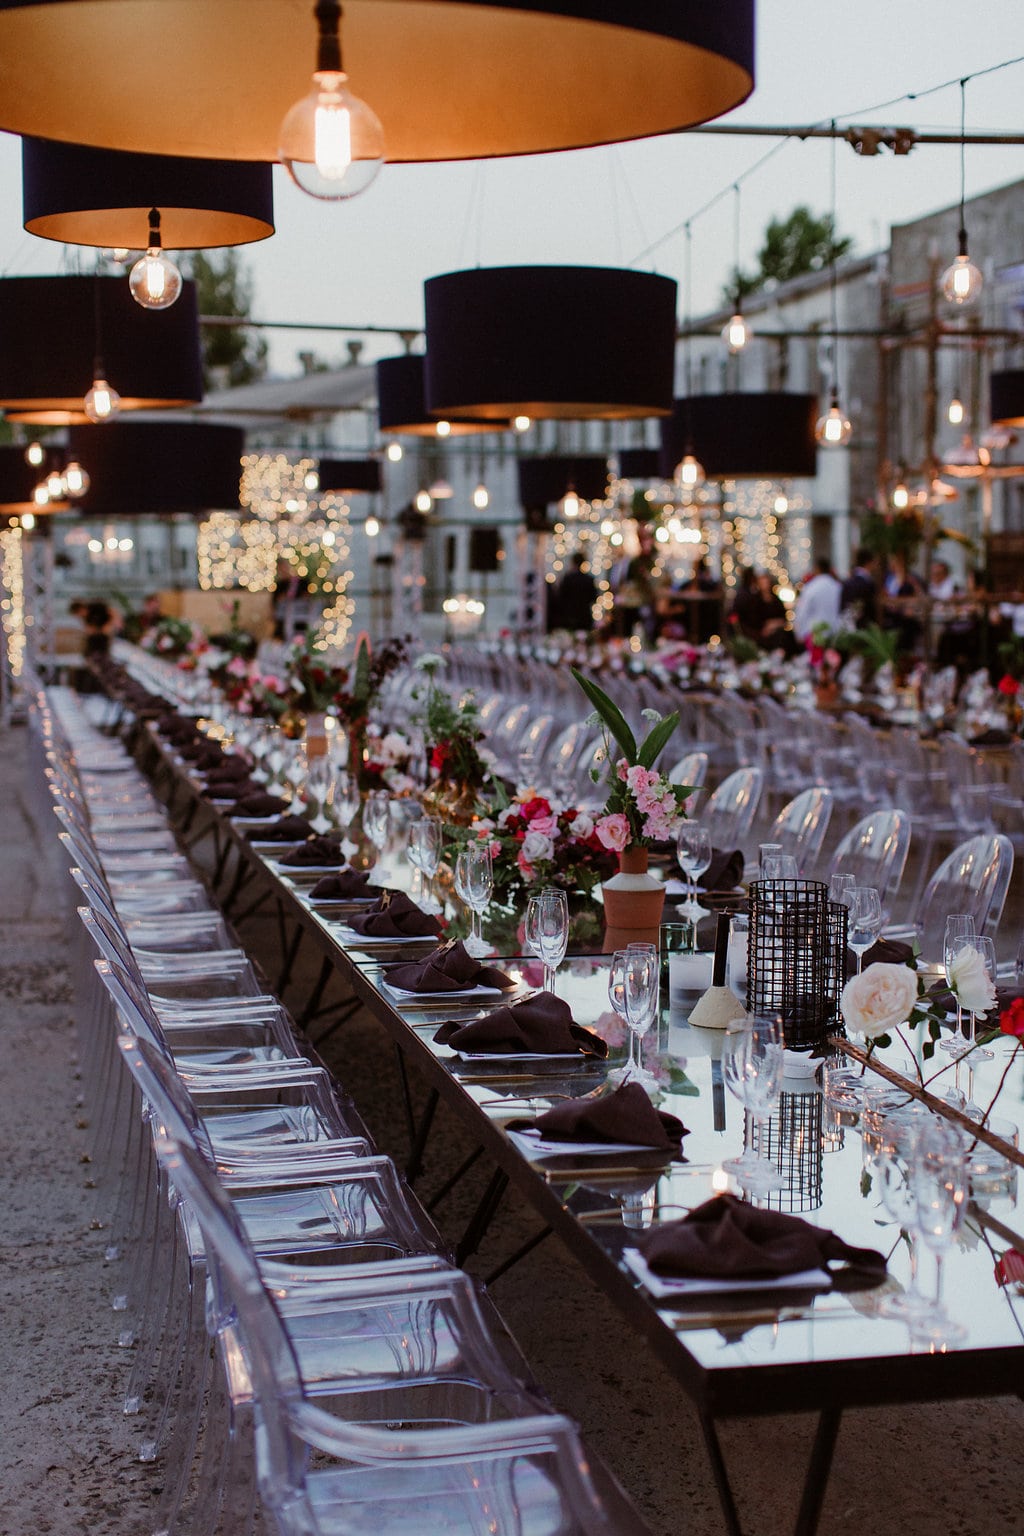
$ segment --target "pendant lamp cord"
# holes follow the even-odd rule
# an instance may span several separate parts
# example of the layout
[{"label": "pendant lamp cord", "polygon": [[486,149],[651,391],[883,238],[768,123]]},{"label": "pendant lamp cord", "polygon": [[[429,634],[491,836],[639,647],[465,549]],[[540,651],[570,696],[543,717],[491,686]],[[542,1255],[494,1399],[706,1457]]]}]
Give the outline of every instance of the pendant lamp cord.
[{"label": "pendant lamp cord", "polygon": [[965,111],[967,76],[959,81],[961,102],[960,147],[960,202],[959,254],[965,257],[968,253],[968,248],[965,218],[965,169],[966,151],[965,128]]},{"label": "pendant lamp cord", "polygon": [[98,268],[94,275],[94,364],[93,375],[95,379],[105,377],[105,371],[103,362],[102,311],[101,277]]},{"label": "pendant lamp cord", "polygon": [[835,130],[837,121],[833,118],[831,122],[832,134],[830,140],[830,201],[831,207],[829,236],[830,244],[830,314],[832,334],[832,385],[831,389],[833,406],[838,400],[839,360],[837,259],[836,255],[837,163]]},{"label": "pendant lamp cord", "polygon": [[742,313],[742,299],[740,269],[740,231],[741,187],[738,181],[733,185],[734,197],[734,272],[736,313]]},{"label": "pendant lamp cord", "polygon": [[343,73],[340,35],[340,26],[342,15],[342,6],[339,0],[318,0],[313,9],[318,28],[317,72]]}]

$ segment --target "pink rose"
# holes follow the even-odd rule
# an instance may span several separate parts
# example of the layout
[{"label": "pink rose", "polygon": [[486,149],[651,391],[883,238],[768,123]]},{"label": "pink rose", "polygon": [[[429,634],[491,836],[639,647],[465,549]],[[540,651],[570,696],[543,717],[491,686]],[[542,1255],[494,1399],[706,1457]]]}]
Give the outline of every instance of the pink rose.
[{"label": "pink rose", "polygon": [[659,775],[655,770],[646,768],[641,765],[637,764],[628,768],[626,776],[626,782],[635,795],[654,790],[659,781]]},{"label": "pink rose", "polygon": [[620,852],[627,847],[631,834],[629,821],[625,813],[614,813],[600,818],[595,826],[596,835],[603,846],[611,851]]},{"label": "pink rose", "polygon": [[529,831],[538,833],[550,838],[554,836],[558,829],[557,817],[553,814],[535,816],[529,823]]}]

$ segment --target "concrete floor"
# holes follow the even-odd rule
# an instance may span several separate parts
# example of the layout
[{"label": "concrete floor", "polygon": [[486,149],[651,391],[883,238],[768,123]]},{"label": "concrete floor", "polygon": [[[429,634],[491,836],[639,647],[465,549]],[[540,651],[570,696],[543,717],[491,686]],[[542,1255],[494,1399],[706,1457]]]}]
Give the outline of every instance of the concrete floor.
[{"label": "concrete floor", "polygon": [[[27,763],[25,732],[0,733],[0,770],[8,787],[5,850],[0,903],[0,1249],[3,1293],[0,1360],[0,1536],[139,1536],[149,1530],[163,1469],[136,1461],[132,1421],[119,1412],[128,1359],[116,1343],[118,1321],[108,1304],[118,1277],[104,1260],[105,1234],[91,1230],[90,1166],[80,1161],[88,1138],[77,1096],[73,1003],[66,968],[67,939],[60,914],[55,828],[37,825],[24,791]],[[721,1536],[723,1527],[695,1416],[685,1394],[654,1361],[553,1238],[495,1283],[492,1297],[557,1405],[581,1422],[588,1439],[630,1490],[657,1536]],[[823,1536],[846,1532],[884,1536],[1002,1536],[1024,1530],[1021,1485],[1024,1406],[1018,1398],[851,1412],[843,1423],[821,1528]],[[791,1528],[813,1427],[804,1416],[737,1421],[725,1427],[723,1438],[748,1536],[779,1536]],[[392,1052],[372,1018],[360,1013],[330,1043],[328,1058],[362,1109],[381,1148],[401,1158],[406,1143]],[[483,1275],[534,1230],[532,1211],[513,1197],[470,1268]],[[467,1146],[461,1126],[442,1118],[434,1141],[440,1152],[426,1170],[420,1191],[428,1197]],[[436,1214],[446,1232],[456,1236],[487,1175],[475,1172]],[[243,935],[256,954],[275,942],[268,927],[255,921]],[[300,974],[289,1001],[296,1002],[306,979]]]}]

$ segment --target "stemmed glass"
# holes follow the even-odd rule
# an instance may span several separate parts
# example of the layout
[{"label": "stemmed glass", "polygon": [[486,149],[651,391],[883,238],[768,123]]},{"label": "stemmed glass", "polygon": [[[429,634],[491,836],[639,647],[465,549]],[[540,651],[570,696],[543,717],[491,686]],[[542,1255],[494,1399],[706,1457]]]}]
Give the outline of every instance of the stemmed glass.
[{"label": "stemmed glass", "polygon": [[865,886],[855,886],[849,903],[849,927],[848,946],[856,953],[858,974],[862,969],[864,952],[870,949],[882,930],[882,915],[880,899],[877,889]]},{"label": "stemmed glass", "polygon": [[293,800],[305,800],[304,788],[309,770],[309,764],[304,745],[300,742],[289,743],[284,772],[284,780],[291,787]]},{"label": "stemmed glass", "polygon": [[623,973],[625,1016],[630,1038],[629,1055],[624,1078],[637,1082],[649,1092],[659,1087],[657,1078],[643,1067],[641,1043],[654,1020],[658,1007],[660,966],[658,948],[653,943],[637,942],[627,946]]},{"label": "stemmed glass", "polygon": [[483,844],[474,844],[461,851],[457,857],[455,871],[455,889],[461,900],[470,908],[472,932],[464,944],[468,953],[478,958],[491,952],[482,937],[482,914],[489,904],[493,890],[493,874],[490,846]]},{"label": "stemmed glass", "polygon": [[332,815],[335,792],[335,782],[328,758],[324,756],[315,759],[309,764],[304,793],[304,798],[307,809],[314,811],[309,820],[315,831],[320,834],[327,832],[333,824]]},{"label": "stemmed glass", "polygon": [[829,886],[829,902],[849,907],[857,883],[854,874],[836,872],[831,876]]},{"label": "stemmed glass", "polygon": [[899,1224],[905,1234],[909,1253],[910,1281],[907,1290],[886,1295],[879,1304],[881,1313],[911,1323],[928,1311],[928,1302],[919,1289],[918,1272],[917,1208],[913,1177],[913,1150],[918,1132],[917,1115],[903,1112],[884,1118],[879,1134],[881,1144],[875,1154],[875,1165],[879,1173],[882,1204],[890,1217]]},{"label": "stemmed glass", "polygon": [[347,832],[359,808],[360,800],[358,786],[353,776],[344,769],[338,769],[335,774],[333,801],[334,812],[338,826]]},{"label": "stemmed glass", "polygon": [[732,1022],[726,1029],[722,1054],[723,1077],[730,1090],[748,1111],[755,1128],[756,1152],[748,1145],[740,1157],[724,1161],[723,1168],[754,1194],[767,1194],[785,1187],[777,1168],[761,1150],[766,1143],[765,1131],[769,1117],[780,1096],[784,1062],[782,1025],[778,1016],[759,1014]]},{"label": "stemmed glass", "polygon": [[558,887],[548,887],[531,896],[528,903],[525,929],[527,942],[544,965],[543,990],[554,993],[556,969],[564,959],[568,943],[569,921],[567,893]]},{"label": "stemmed glass", "polygon": [[378,852],[373,872],[380,875],[383,870],[383,851],[387,843],[390,830],[390,796],[386,790],[374,790],[368,795],[364,811],[363,823],[366,834]]},{"label": "stemmed glass", "polygon": [[279,730],[275,730],[269,747],[263,757],[269,776],[266,787],[269,793],[279,794],[284,786],[283,772],[288,758],[287,750],[288,746],[287,740]]},{"label": "stemmed glass", "polygon": [[697,900],[697,879],[709,868],[712,857],[712,847],[709,829],[700,823],[684,821],[677,834],[677,859],[688,883],[688,894],[685,906],[689,916],[694,917],[700,915]]},{"label": "stemmed glass", "polygon": [[968,1048],[963,1036],[963,1012],[961,1003],[953,984],[953,969],[956,956],[965,943],[973,941],[975,934],[975,922],[972,914],[959,913],[947,915],[943,945],[943,959],[946,981],[954,996],[957,1020],[955,1034],[940,1041],[940,1048],[952,1055],[959,1057]]},{"label": "stemmed glass", "polygon": [[916,1226],[922,1240],[934,1255],[936,1267],[935,1299],[929,1309],[914,1320],[912,1330],[914,1337],[951,1342],[963,1338],[966,1331],[963,1326],[949,1318],[942,1300],[943,1259],[962,1223],[968,1202],[968,1177],[966,1153],[963,1140],[954,1127],[935,1121],[923,1125],[915,1141],[911,1171],[911,1182],[916,1210]]},{"label": "stemmed glass", "polygon": [[436,913],[443,910],[432,894],[430,884],[439,866],[442,844],[442,825],[439,818],[424,817],[409,824],[407,835],[407,848],[409,860],[420,873],[420,904],[423,912]]}]

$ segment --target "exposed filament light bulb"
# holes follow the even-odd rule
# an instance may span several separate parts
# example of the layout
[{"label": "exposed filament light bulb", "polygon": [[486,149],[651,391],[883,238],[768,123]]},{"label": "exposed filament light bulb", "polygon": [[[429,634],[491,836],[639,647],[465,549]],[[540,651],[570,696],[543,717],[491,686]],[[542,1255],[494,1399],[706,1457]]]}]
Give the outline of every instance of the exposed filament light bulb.
[{"label": "exposed filament light bulb", "polygon": [[722,338],[725,343],[730,354],[735,355],[744,349],[752,338],[753,332],[743,316],[741,310],[737,310],[732,316],[722,331]]},{"label": "exposed filament light bulb", "polygon": [[338,201],[356,196],[372,183],[385,159],[383,127],[371,108],[348,89],[348,77],[342,66],[340,35],[341,6],[338,0],[321,0],[313,7],[319,30],[317,62],[309,92],[290,108],[281,125],[278,155],[297,187],[319,200]]},{"label": "exposed filament light bulb", "polygon": [[386,456],[389,462],[396,463],[402,460],[404,452],[402,445],[396,442],[388,443],[386,451]]},{"label": "exposed filament light bulb", "polygon": [[687,452],[683,457],[678,467],[676,477],[681,487],[685,489],[693,489],[704,482],[705,476],[703,467],[692,452]]},{"label": "exposed filament light bulb", "polygon": [[474,507],[480,510],[486,509],[490,502],[490,496],[486,484],[481,480],[474,489],[472,498]]},{"label": "exposed filament light bulb", "polygon": [[961,307],[969,306],[976,302],[982,292],[983,280],[981,272],[971,261],[967,252],[965,232],[961,231],[961,251],[944,273],[941,282],[941,287],[944,298],[949,302]]},{"label": "exposed filament light bulb", "polygon": [[580,511],[580,500],[574,488],[570,486],[562,500],[562,509],[566,518],[573,519],[578,518]]},{"label": "exposed filament light bulb", "polygon": [[103,423],[116,417],[120,410],[120,396],[104,377],[102,366],[98,361],[94,371],[94,380],[84,399],[85,414],[95,423]]},{"label": "exposed filament light bulb", "polygon": [[63,500],[65,492],[65,485],[63,477],[58,471],[51,471],[47,478],[45,483],[48,499],[55,502]]},{"label": "exposed filament light bulb", "polygon": [[90,485],[90,478],[82,466],[75,460],[71,460],[66,465],[63,478],[66,494],[73,499],[78,499],[86,494]]},{"label": "exposed filament light bulb", "polygon": [[160,230],[161,216],[155,207],[149,213],[149,238],[146,253],[134,264],[129,275],[129,285],[132,296],[141,307],[154,310],[162,310],[170,307],[179,297],[182,287],[182,277],[177,265],[162,251]]},{"label": "exposed filament light bulb", "polygon": [[33,467],[38,467],[42,465],[45,455],[42,445],[38,441],[34,441],[27,446],[25,453],[25,459],[28,464]]},{"label": "exposed filament light bulb", "polygon": [[826,414],[819,418],[815,428],[815,438],[820,446],[828,448],[843,446],[848,443],[852,434],[852,427],[849,419],[844,416],[839,403],[838,390],[832,389],[830,407]]},{"label": "exposed filament light bulb", "polygon": [[894,508],[901,511],[906,510],[909,505],[910,497],[908,488],[905,483],[901,480],[894,488],[892,496],[892,503]]},{"label": "exposed filament light bulb", "polygon": [[965,413],[963,401],[958,396],[954,396],[950,401],[947,410],[947,419],[950,425],[962,425]]}]

